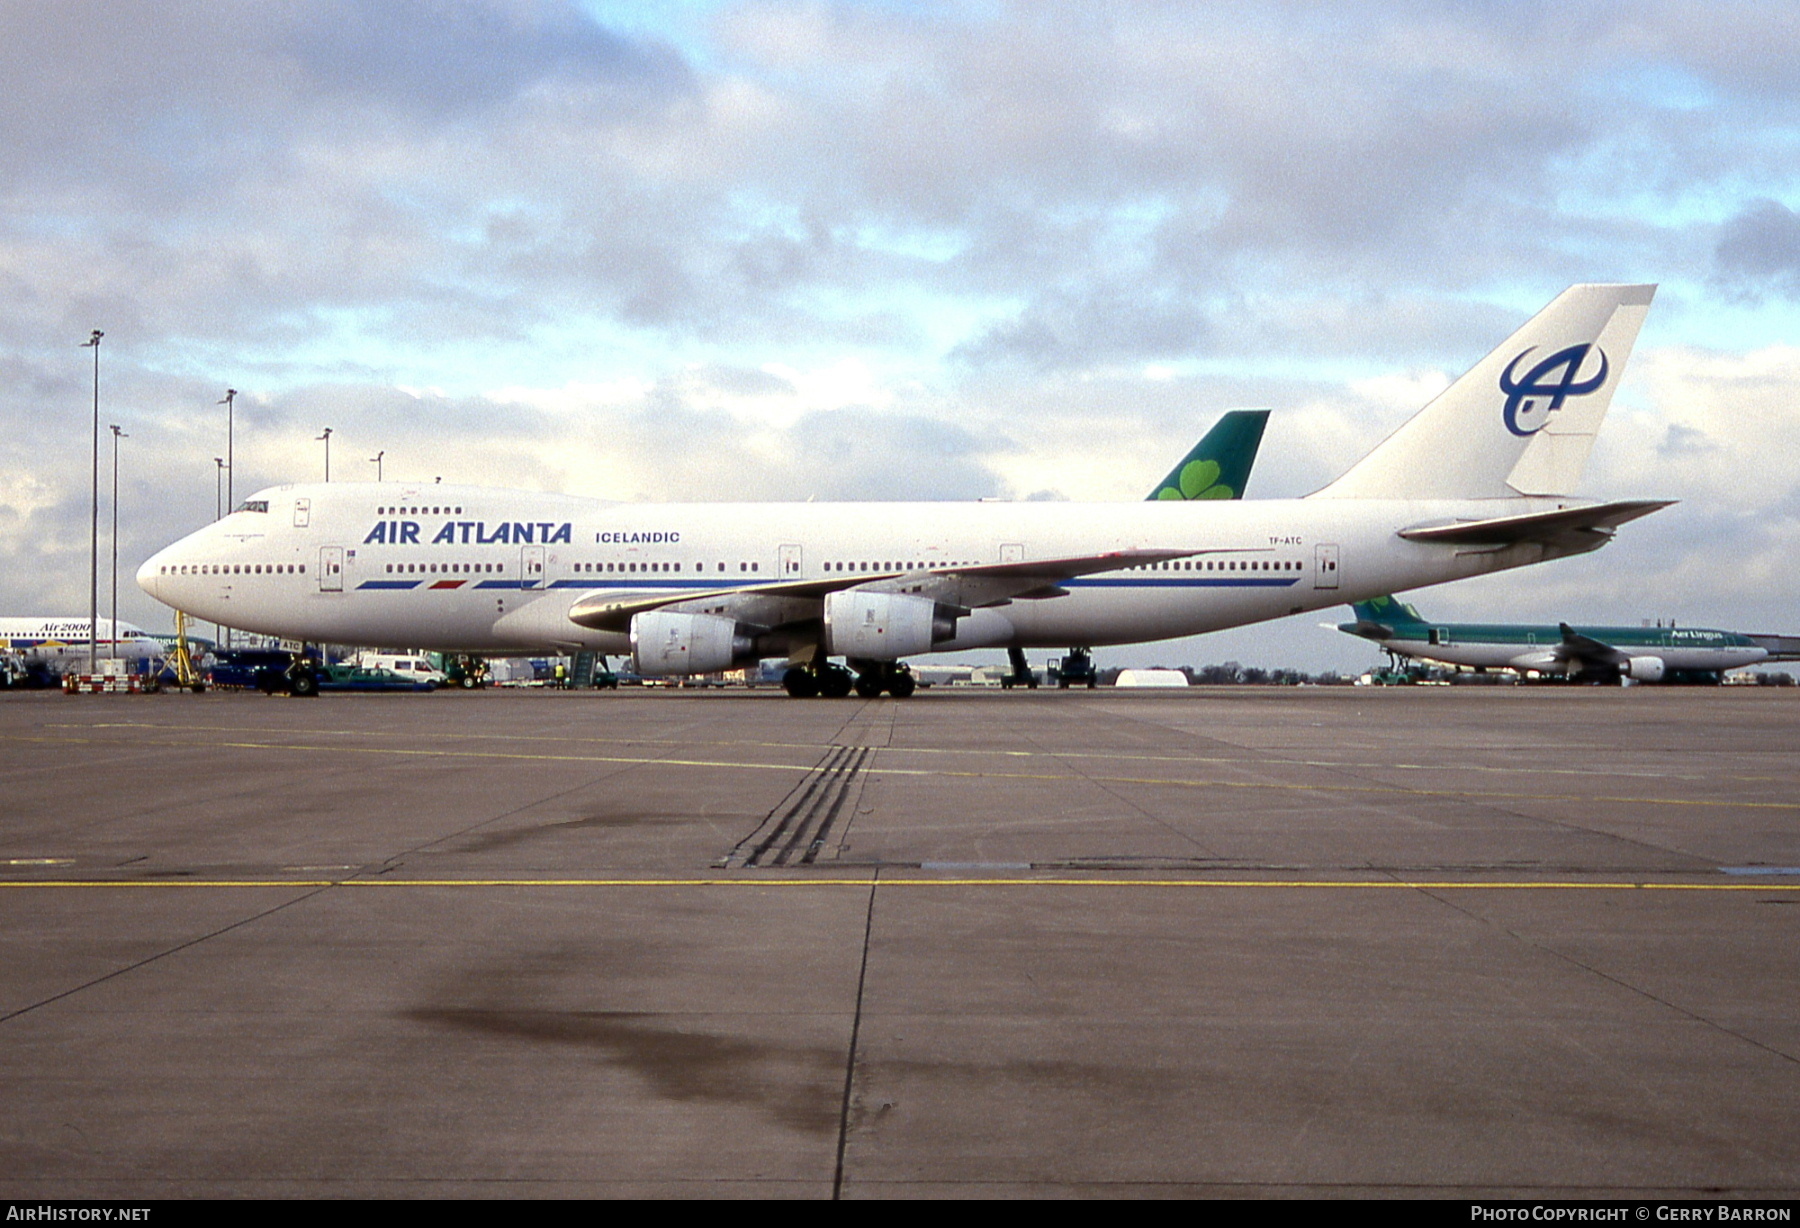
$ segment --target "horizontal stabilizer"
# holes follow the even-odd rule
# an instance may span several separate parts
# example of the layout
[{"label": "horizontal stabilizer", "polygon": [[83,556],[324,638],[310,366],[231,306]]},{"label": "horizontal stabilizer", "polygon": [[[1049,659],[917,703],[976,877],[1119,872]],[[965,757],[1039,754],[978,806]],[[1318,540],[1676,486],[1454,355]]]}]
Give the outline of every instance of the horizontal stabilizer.
[{"label": "horizontal stabilizer", "polygon": [[1618,526],[1672,505],[1674,500],[1637,500],[1590,505],[1473,521],[1461,521],[1403,529],[1398,535],[1412,541],[1465,545],[1505,545],[1532,541],[1553,546],[1592,547],[1611,535]]},{"label": "horizontal stabilizer", "polygon": [[1768,652],[1767,661],[1787,661],[1800,660],[1800,636],[1757,634],[1748,634],[1744,637]]}]

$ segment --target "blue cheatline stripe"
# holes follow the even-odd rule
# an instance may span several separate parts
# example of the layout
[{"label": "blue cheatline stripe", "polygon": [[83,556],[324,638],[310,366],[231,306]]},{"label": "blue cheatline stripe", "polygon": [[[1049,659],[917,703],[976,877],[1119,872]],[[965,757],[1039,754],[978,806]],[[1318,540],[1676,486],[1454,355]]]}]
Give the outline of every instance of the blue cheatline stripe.
[{"label": "blue cheatline stripe", "polygon": [[607,590],[638,589],[689,590],[696,589],[739,589],[762,583],[763,581],[695,578],[687,580],[668,579],[658,580],[596,576],[579,579],[565,579],[552,582],[548,587]]},{"label": "blue cheatline stripe", "polygon": [[1074,578],[1056,581],[1061,587],[1144,588],[1286,588],[1302,582],[1300,576],[1292,576],[1287,578],[1214,578],[1208,579],[1186,578],[1120,578],[1116,579]]},{"label": "blue cheatline stripe", "polygon": [[[735,590],[770,582],[760,579],[650,579],[611,577],[555,580],[543,585],[532,585],[520,580],[488,579],[467,584],[469,588],[537,591],[541,589],[577,589],[597,591],[646,591]],[[1303,577],[1273,578],[1171,578],[1072,578],[1056,581],[1064,587],[1176,589],[1189,588],[1287,588],[1302,583]],[[374,580],[361,583],[359,589],[413,589],[426,581],[422,580]]]}]

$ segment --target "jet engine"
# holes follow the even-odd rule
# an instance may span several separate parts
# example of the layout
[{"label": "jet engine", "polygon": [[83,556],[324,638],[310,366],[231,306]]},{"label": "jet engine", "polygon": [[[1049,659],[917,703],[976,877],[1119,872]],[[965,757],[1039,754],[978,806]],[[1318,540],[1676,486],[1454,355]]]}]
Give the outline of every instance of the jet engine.
[{"label": "jet engine", "polygon": [[641,675],[648,677],[702,673],[724,670],[753,653],[751,638],[738,634],[736,620],[715,615],[654,611],[634,615],[629,630],[635,669]]},{"label": "jet engine", "polygon": [[941,611],[932,599],[913,595],[852,590],[828,594],[823,604],[825,654],[891,662],[907,655],[929,652],[933,644],[951,639],[955,633],[955,615]]},{"label": "jet engine", "polygon": [[1666,667],[1662,658],[1654,656],[1634,656],[1629,659],[1621,671],[1623,675],[1639,682],[1652,683],[1660,682],[1665,677]]}]

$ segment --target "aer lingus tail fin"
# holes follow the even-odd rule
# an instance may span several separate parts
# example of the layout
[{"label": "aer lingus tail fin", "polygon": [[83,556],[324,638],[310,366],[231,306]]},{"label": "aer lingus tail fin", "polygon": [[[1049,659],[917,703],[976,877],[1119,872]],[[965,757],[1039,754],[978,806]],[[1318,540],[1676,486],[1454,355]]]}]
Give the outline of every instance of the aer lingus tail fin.
[{"label": "aer lingus tail fin", "polygon": [[1380,624],[1391,626],[1423,625],[1425,621],[1414,606],[1391,595],[1377,597],[1363,602],[1353,603],[1352,608],[1359,623]]},{"label": "aer lingus tail fin", "polygon": [[1147,500],[1241,499],[1266,426],[1270,410],[1228,410],[1213,427],[1147,497]]}]

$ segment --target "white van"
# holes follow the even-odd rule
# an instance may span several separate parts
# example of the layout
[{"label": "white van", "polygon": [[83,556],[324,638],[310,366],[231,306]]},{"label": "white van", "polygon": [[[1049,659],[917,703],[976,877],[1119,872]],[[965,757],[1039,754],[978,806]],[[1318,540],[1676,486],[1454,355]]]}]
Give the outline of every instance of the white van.
[{"label": "white van", "polygon": [[356,664],[358,668],[384,670],[437,686],[445,686],[448,682],[447,674],[432,666],[428,658],[419,654],[393,654],[374,652],[364,652],[357,655]]}]

